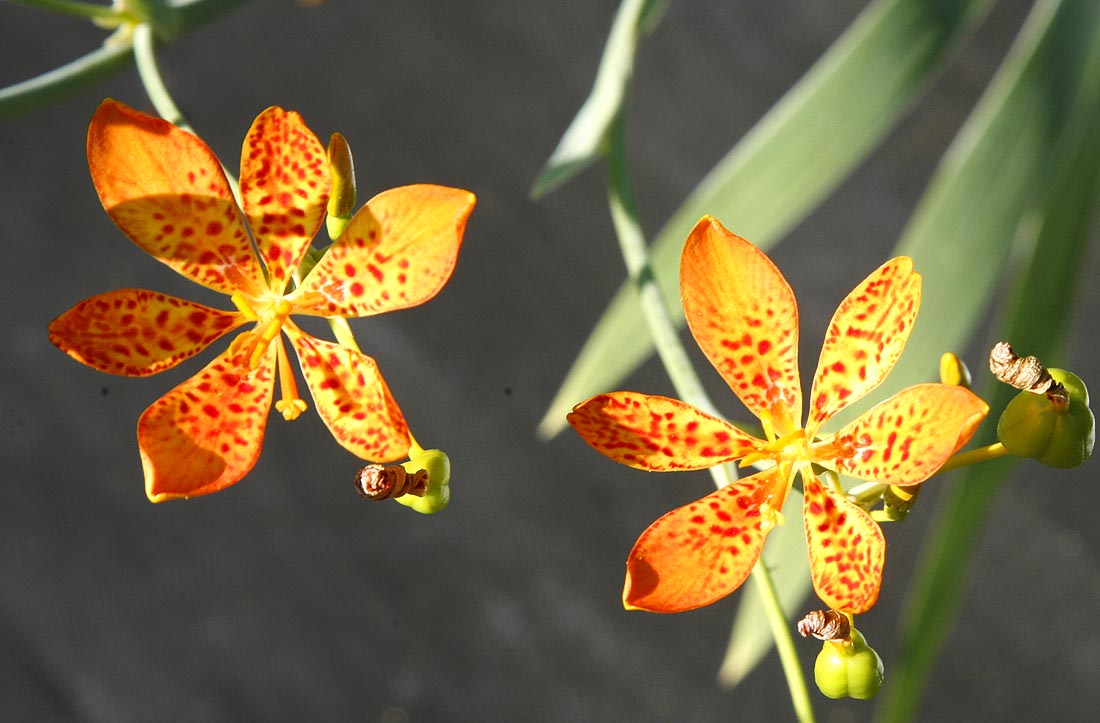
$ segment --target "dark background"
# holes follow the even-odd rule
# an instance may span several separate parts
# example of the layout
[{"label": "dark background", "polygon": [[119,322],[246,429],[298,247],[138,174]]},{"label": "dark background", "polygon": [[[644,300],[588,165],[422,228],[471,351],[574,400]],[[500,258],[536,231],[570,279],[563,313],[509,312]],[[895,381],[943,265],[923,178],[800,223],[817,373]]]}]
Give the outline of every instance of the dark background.
[{"label": "dark background", "polygon": [[[420,180],[470,188],[480,197],[453,280],[430,305],[353,324],[365,351],[375,356],[420,442],[448,450],[454,466],[452,505],[434,518],[358,498],[350,482],[357,466],[310,413],[291,426],[273,418],[260,462],[242,483],[215,496],[151,506],[145,499],[134,431],[140,411],[206,362],[195,361],[151,379],[115,378],[79,366],[48,344],[48,321],[88,295],[125,286],[146,287],[225,306],[150,259],[111,225],[90,184],[83,147],[88,119],[105,95],[150,111],[134,70],[25,118],[0,123],[0,225],[6,250],[0,432],[0,711],[12,721],[481,720],[785,720],[792,717],[777,660],[770,656],[737,691],[722,690],[715,682],[737,596],[701,611],[671,617],[623,612],[620,601],[624,559],[635,538],[656,516],[709,490],[708,475],[646,476],[598,457],[570,432],[544,444],[532,432],[580,345],[623,276],[598,170],[535,204],[526,191],[589,89],[617,2],[326,2],[313,9],[282,0],[250,3],[159,53],[169,87],[196,129],[232,169],[251,119],[269,104],[299,110],[321,139],[338,129],[352,141],[363,199],[384,188]],[[920,720],[1087,720],[1100,708],[1100,535],[1094,521],[1100,500],[1094,462],[1067,474],[1026,463],[991,508],[959,623],[927,692]],[[860,0],[756,2],[673,2],[658,31],[642,45],[630,121],[632,159],[643,221],[651,235],[711,166],[799,77],[862,8]],[[992,73],[1027,11],[1027,2],[1001,2],[926,97],[865,165],[773,253],[803,308],[803,364],[812,364],[829,315],[846,292],[888,256],[936,163]],[[0,5],[0,86],[33,76],[96,47],[103,33],[83,22]],[[882,601],[860,626],[890,666],[901,599],[936,497],[934,488],[908,523],[887,529],[891,546]],[[1054,361],[1100,386],[1096,324],[1100,293],[1087,282],[1068,359]],[[867,720],[872,704],[829,701],[813,693],[820,721]],[[661,369],[652,361],[623,387],[670,394]],[[742,415],[730,397],[717,397],[728,413]],[[819,646],[799,645],[808,666]],[[968,356],[982,374],[981,350]],[[1093,252],[1086,278],[1097,278]]]}]

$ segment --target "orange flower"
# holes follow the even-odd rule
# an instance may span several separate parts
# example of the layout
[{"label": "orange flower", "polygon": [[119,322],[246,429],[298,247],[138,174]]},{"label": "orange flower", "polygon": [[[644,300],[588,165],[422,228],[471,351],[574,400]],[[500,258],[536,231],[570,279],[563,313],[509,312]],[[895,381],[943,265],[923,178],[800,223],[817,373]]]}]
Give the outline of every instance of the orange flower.
[{"label": "orange flower", "polygon": [[323,317],[361,317],[414,306],[432,298],[450,278],[475,197],[467,191],[430,185],[407,186],[383,192],[366,203],[339,238],[291,292],[289,283],[324,219],[331,183],[326,151],[297,113],[269,107],[253,123],[242,149],[240,190],[244,219],[217,158],[201,140],[171,124],[108,99],[98,109],[89,127],[88,154],[92,179],[106,211],[125,234],[145,251],[194,282],[231,296],[236,311],[223,311],[148,290],[124,289],[87,298],[54,321],[49,328],[51,341],[74,359],[101,371],[126,376],[144,376],[163,371],[202,351],[217,338],[248,323],[256,322],[205,368],[150,406],[139,419],[137,432],[148,498],[154,501],[212,493],[239,481],[258,460],[277,374],[282,396],[275,407],[290,421],[307,408],[299,396],[280,331],[290,338],[321,418],[341,445],[361,458],[385,463],[408,455],[409,430],[373,359],[355,349],[318,339],[301,331],[289,316],[294,313]]},{"label": "orange flower", "polygon": [[841,303],[828,329],[811,392],[808,422],[801,427],[802,393],[798,372],[798,314],[793,292],[774,264],[754,246],[723,228],[714,218],[704,217],[691,232],[683,251],[681,271],[682,300],[689,327],[702,350],[747,408],[762,422],[764,440],[678,400],[629,392],[599,395],[575,407],[568,420],[592,447],[615,461],[646,471],[696,470],[739,459],[743,465],[769,460],[775,465],[662,516],[641,535],[628,558],[624,602],[627,608],[664,612],[691,610],[714,602],[741,586],[759,557],[767,534],[781,520],[780,512],[796,474],[802,476],[804,515],[815,592],[831,608],[853,614],[868,610],[878,598],[886,545],[878,523],[840,491],[823,484],[812,470],[815,464],[853,477],[894,485],[915,485],[928,478],[969,439],[989,409],[981,399],[962,387],[926,383],[903,390],[829,436],[818,432],[831,417],[879,385],[902,353],[920,304],[920,278],[907,257],[894,258],[872,273]]}]

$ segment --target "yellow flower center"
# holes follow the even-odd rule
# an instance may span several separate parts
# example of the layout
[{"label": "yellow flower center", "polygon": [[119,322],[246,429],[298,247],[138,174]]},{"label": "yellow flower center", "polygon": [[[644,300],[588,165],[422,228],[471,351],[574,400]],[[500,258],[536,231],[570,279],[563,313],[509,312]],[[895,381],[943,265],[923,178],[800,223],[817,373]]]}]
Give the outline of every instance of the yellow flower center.
[{"label": "yellow flower center", "polygon": [[745,467],[766,459],[772,460],[777,463],[784,462],[796,462],[805,461],[810,459],[808,443],[804,429],[797,429],[792,432],[781,437],[760,445],[755,451],[745,456],[740,462],[740,467]]},{"label": "yellow flower center", "polygon": [[299,396],[292,368],[280,333],[293,308],[290,302],[280,296],[267,300],[248,299],[242,292],[236,291],[231,298],[233,303],[246,318],[257,323],[257,327],[250,333],[241,334],[232,342],[230,349],[232,353],[239,353],[249,346],[249,368],[254,370],[259,367],[271,343],[277,342],[277,359],[281,398],[274,406],[288,422],[296,418],[309,407]]}]

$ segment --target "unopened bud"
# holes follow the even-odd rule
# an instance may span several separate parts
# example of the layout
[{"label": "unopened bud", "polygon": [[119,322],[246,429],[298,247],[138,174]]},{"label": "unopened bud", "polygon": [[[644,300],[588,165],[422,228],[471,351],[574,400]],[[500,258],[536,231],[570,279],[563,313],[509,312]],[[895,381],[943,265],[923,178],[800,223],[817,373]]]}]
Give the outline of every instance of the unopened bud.
[{"label": "unopened bud", "polygon": [[326,225],[330,238],[335,241],[343,232],[353,215],[357,197],[354,166],[350,147],[343,135],[337,132],[332,134],[327,150],[328,158],[332,176],[332,188],[328,203]]},{"label": "unopened bud", "polygon": [[955,354],[948,352],[941,356],[939,371],[940,377],[942,383],[954,386],[960,386],[969,389],[972,383],[972,376],[966,364]]}]

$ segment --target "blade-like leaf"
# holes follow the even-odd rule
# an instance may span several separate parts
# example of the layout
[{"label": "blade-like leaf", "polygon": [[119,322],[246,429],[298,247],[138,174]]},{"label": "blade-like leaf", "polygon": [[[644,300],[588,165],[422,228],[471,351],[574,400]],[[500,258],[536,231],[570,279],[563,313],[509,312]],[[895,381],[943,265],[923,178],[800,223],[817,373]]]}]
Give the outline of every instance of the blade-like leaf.
[{"label": "blade-like leaf", "polygon": [[624,101],[633,72],[634,59],[640,37],[655,26],[667,5],[667,0],[623,0],[615,17],[601,60],[592,91],[565,132],[532,188],[532,196],[539,197],[559,186],[603,156],[606,151],[609,131]]},{"label": "blade-like leaf", "polygon": [[[1029,207],[1032,232],[1021,239],[1028,251],[1019,258],[1010,315],[1001,325],[1000,339],[1008,339],[1044,359],[1060,358],[1076,292],[1080,285],[1089,221],[1100,195],[1100,89],[1100,7],[1088,0],[1066,0],[1051,19],[1052,3],[1040,3],[1031,30],[1046,30],[1044,38],[1019,79],[1015,97],[1027,96],[1026,88],[1045,100],[1041,108],[1060,108],[1064,128],[1046,140],[1051,157],[1051,173],[1030,187],[1045,189],[1037,203]],[[909,721],[916,717],[923,687],[937,661],[961,602],[972,554],[993,499],[1015,463],[1008,459],[981,465],[947,487],[939,506],[940,515],[925,542],[923,557],[911,584],[911,593],[901,625],[898,659],[893,664],[879,711],[880,721]],[[990,397],[993,409],[1002,409],[1016,391],[999,384]],[[994,442],[991,426],[984,442]]]},{"label": "blade-like leaf", "polygon": [[[946,0],[932,4],[924,0],[878,0],[870,5],[796,86],[719,162],[663,228],[654,243],[653,266],[672,308],[679,308],[677,287],[679,251],[691,228],[705,214],[714,215],[765,251],[827,196],[876,146],[941,67],[958,40],[984,15],[992,0]],[[538,429],[542,436],[553,436],[564,426],[566,414],[577,401],[614,387],[652,353],[653,346],[638,310],[634,290],[628,287],[620,290],[594,329]]]},{"label": "blade-like leaf", "polygon": [[924,281],[921,309],[901,362],[871,400],[841,413],[837,418],[850,419],[869,403],[934,376],[941,353],[962,348],[987,312],[988,305],[1009,263],[1027,213],[1034,210],[1040,190],[1047,188],[1063,145],[1072,141],[1095,108],[1095,84],[1100,83],[1095,56],[1100,37],[1100,5],[1088,0],[1039,0],[1000,70],[946,154],[896,247],[897,254],[911,256]]}]

